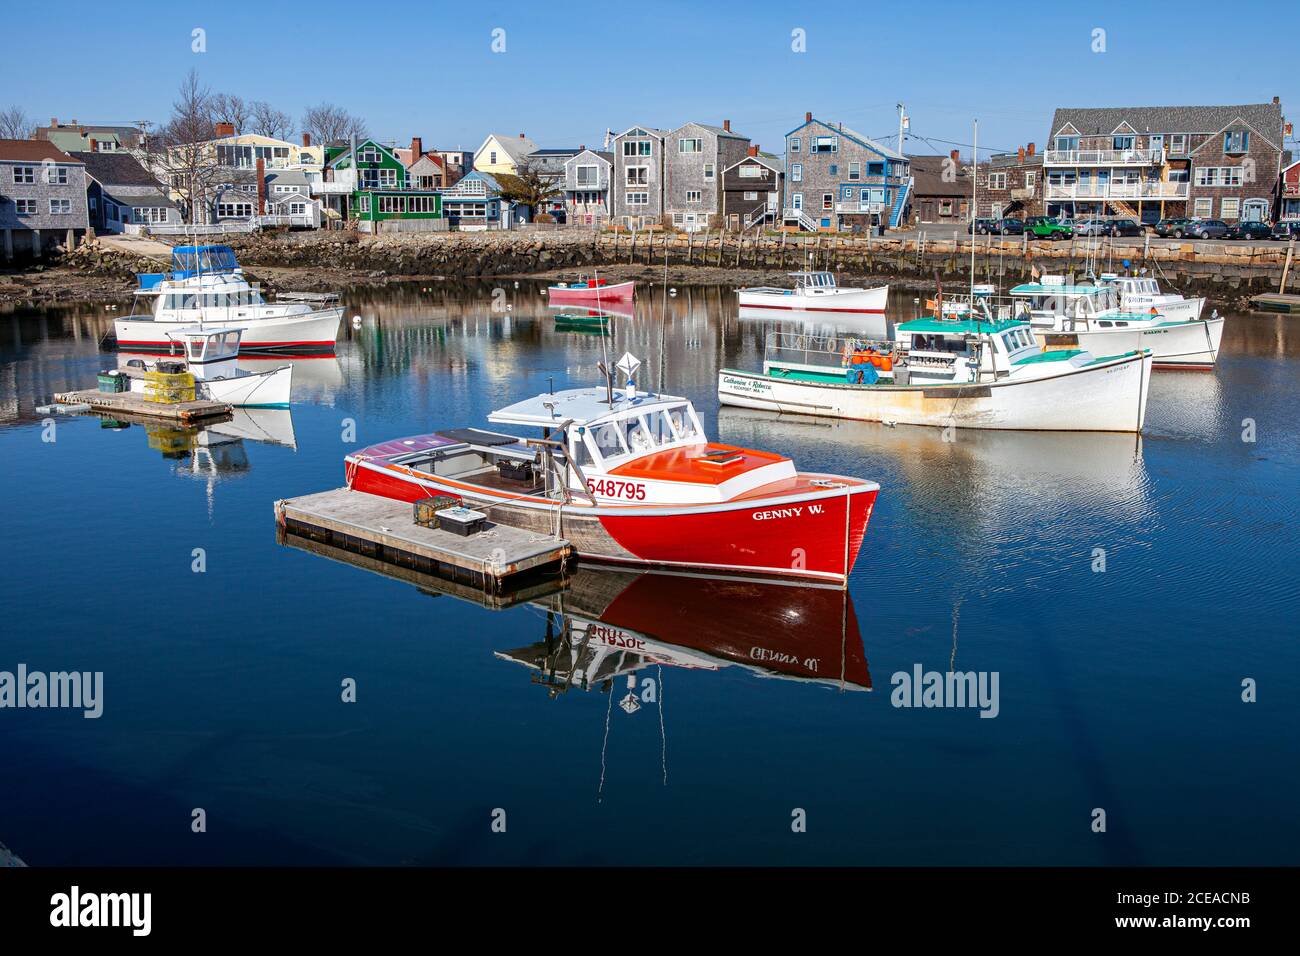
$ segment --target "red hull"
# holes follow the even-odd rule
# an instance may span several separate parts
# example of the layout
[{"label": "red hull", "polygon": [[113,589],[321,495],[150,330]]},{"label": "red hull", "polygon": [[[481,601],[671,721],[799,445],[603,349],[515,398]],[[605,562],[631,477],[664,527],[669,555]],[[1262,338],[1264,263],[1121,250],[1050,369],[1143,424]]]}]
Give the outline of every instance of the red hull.
[{"label": "red hull", "polygon": [[613,302],[630,299],[634,296],[634,283],[629,282],[616,285],[574,289],[559,287],[548,287],[548,300],[554,303],[595,303],[601,301]]},{"label": "red hull", "polygon": [[[878,491],[874,484],[854,483],[852,494],[841,493],[810,500],[805,496],[778,493],[716,506],[601,506],[597,514],[582,506],[570,506],[564,513],[566,532],[581,557],[613,562],[664,567],[685,567],[826,580],[843,580],[858,556]],[[355,467],[348,462],[348,484],[353,490],[410,502],[441,493],[466,500],[471,504],[501,500],[463,487],[421,476],[423,484],[401,471],[380,467]],[[555,505],[547,501],[537,511],[549,525]]]}]

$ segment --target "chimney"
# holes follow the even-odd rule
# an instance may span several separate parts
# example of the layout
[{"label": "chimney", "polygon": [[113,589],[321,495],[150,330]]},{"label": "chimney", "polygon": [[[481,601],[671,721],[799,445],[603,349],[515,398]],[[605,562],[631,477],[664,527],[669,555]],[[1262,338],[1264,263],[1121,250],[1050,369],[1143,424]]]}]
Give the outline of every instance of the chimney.
[{"label": "chimney", "polygon": [[311,134],[308,132],[302,132],[302,147],[311,147]]},{"label": "chimney", "polygon": [[90,137],[89,142],[89,151],[94,152],[98,151],[98,143],[96,139]]},{"label": "chimney", "polygon": [[755,144],[749,146],[748,151],[748,155],[751,157],[757,157],[759,152],[759,146]]},{"label": "chimney", "polygon": [[1280,97],[1276,95],[1272,97],[1272,105],[1280,105]]},{"label": "chimney", "polygon": [[1018,159],[1018,163],[1023,164],[1025,161],[1026,155],[1026,151],[1025,147],[1019,147],[1017,153]]},{"label": "chimney", "polygon": [[728,132],[732,131],[731,130],[731,124],[729,119],[723,119],[723,129]]},{"label": "chimney", "polygon": [[50,128],[53,129],[58,127],[58,120],[56,117],[52,117],[50,121]]},{"label": "chimney", "polygon": [[1036,151],[1036,147],[1035,143],[1031,142],[1027,146],[1027,156],[1032,157],[1034,156]]},{"label": "chimney", "polygon": [[522,132],[518,134],[519,138],[523,139],[526,138],[525,134]]},{"label": "chimney", "polygon": [[421,137],[416,136],[412,138],[411,145],[411,162],[413,163],[423,155],[422,141]]},{"label": "chimney", "polygon": [[580,145],[579,153],[586,150],[586,147],[584,143],[583,145]]},{"label": "chimney", "polygon": [[216,137],[227,137],[235,135],[234,127],[232,123],[223,121],[215,123],[214,132]]},{"label": "chimney", "polygon": [[265,162],[263,158],[259,157],[256,161],[256,178],[257,194],[258,216],[265,215],[266,199],[265,170]]},{"label": "chimney", "polygon": [[953,163],[958,163],[960,156],[958,149],[954,149],[950,151],[949,156]]},{"label": "chimney", "polygon": [[810,111],[805,113],[805,123],[811,123],[813,115]]}]

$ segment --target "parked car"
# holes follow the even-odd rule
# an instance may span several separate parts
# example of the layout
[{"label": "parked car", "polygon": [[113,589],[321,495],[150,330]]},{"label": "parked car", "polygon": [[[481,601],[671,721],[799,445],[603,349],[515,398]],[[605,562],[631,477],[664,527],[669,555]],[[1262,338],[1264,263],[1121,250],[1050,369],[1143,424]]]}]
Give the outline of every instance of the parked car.
[{"label": "parked car", "polygon": [[1202,219],[1204,220],[1194,220],[1185,227],[1185,235],[1190,238],[1205,239],[1221,239],[1227,237],[1229,226],[1220,220]]},{"label": "parked car", "polygon": [[977,218],[972,221],[970,227],[971,232],[977,234],[997,234],[997,228],[998,220],[990,218]]},{"label": "parked car", "polygon": [[1021,219],[1015,218],[1002,218],[998,224],[998,234],[1003,235],[1022,235],[1025,231],[1024,223]]},{"label": "parked car", "polygon": [[1258,221],[1239,221],[1229,227],[1226,238],[1237,240],[1248,240],[1269,239],[1272,234],[1272,228],[1267,223]]},{"label": "parked car", "polygon": [[1108,221],[1100,218],[1080,218],[1073,221],[1073,233],[1078,236],[1101,236],[1109,233],[1110,225]]},{"label": "parked car", "polygon": [[1193,220],[1183,217],[1162,219],[1157,222],[1154,229],[1157,236],[1168,238],[1183,238],[1186,233],[1186,228]]},{"label": "parked car", "polygon": [[1282,221],[1274,224],[1271,231],[1271,238],[1275,240],[1288,240],[1292,238],[1300,239],[1300,220],[1295,221]]},{"label": "parked car", "polygon": [[1110,223],[1110,235],[1117,237],[1126,236],[1140,236],[1144,234],[1143,228],[1134,220],[1130,218],[1113,219]]},{"label": "parked car", "polygon": [[1024,225],[1025,232],[1032,238],[1045,238],[1055,240],[1070,239],[1073,235],[1073,228],[1069,223],[1061,221],[1054,217],[1040,216],[1027,218]]}]

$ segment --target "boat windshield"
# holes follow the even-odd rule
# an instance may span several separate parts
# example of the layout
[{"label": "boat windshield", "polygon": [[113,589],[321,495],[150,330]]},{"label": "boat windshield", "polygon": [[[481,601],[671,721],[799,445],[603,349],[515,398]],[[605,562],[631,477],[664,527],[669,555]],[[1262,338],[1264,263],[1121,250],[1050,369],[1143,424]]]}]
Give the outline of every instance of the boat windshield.
[{"label": "boat windshield", "polygon": [[261,293],[252,289],[233,292],[171,292],[160,296],[162,309],[175,310],[190,310],[200,308],[232,308],[265,304]]},{"label": "boat windshield", "polygon": [[[615,461],[629,457],[639,457],[667,447],[704,441],[701,425],[688,402],[662,408],[656,408],[595,423],[584,431],[588,450],[596,464],[608,466]],[[580,453],[576,456],[580,463],[585,461]]]}]

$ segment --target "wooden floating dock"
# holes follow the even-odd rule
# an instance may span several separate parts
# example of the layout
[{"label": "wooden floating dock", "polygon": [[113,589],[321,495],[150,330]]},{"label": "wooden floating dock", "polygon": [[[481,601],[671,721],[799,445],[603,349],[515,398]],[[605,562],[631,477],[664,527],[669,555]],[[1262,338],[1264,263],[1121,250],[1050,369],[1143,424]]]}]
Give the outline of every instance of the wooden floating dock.
[{"label": "wooden floating dock", "polygon": [[1258,311],[1289,314],[1300,314],[1300,294],[1288,293],[1265,293],[1251,297],[1250,302],[1253,308]]},{"label": "wooden floating dock", "polygon": [[505,581],[529,572],[561,571],[572,555],[573,548],[567,540],[489,521],[481,532],[464,537],[448,531],[415,525],[412,504],[343,488],[275,502],[276,523],[285,533],[364,557],[492,591],[499,591]]},{"label": "wooden floating dock", "polygon": [[230,415],[233,406],[221,402],[201,400],[173,403],[159,403],[145,401],[143,394],[130,392],[100,392],[95,388],[59,393],[54,396],[55,403],[72,405],[81,404],[90,406],[91,411],[142,418],[151,420],[194,424]]}]

